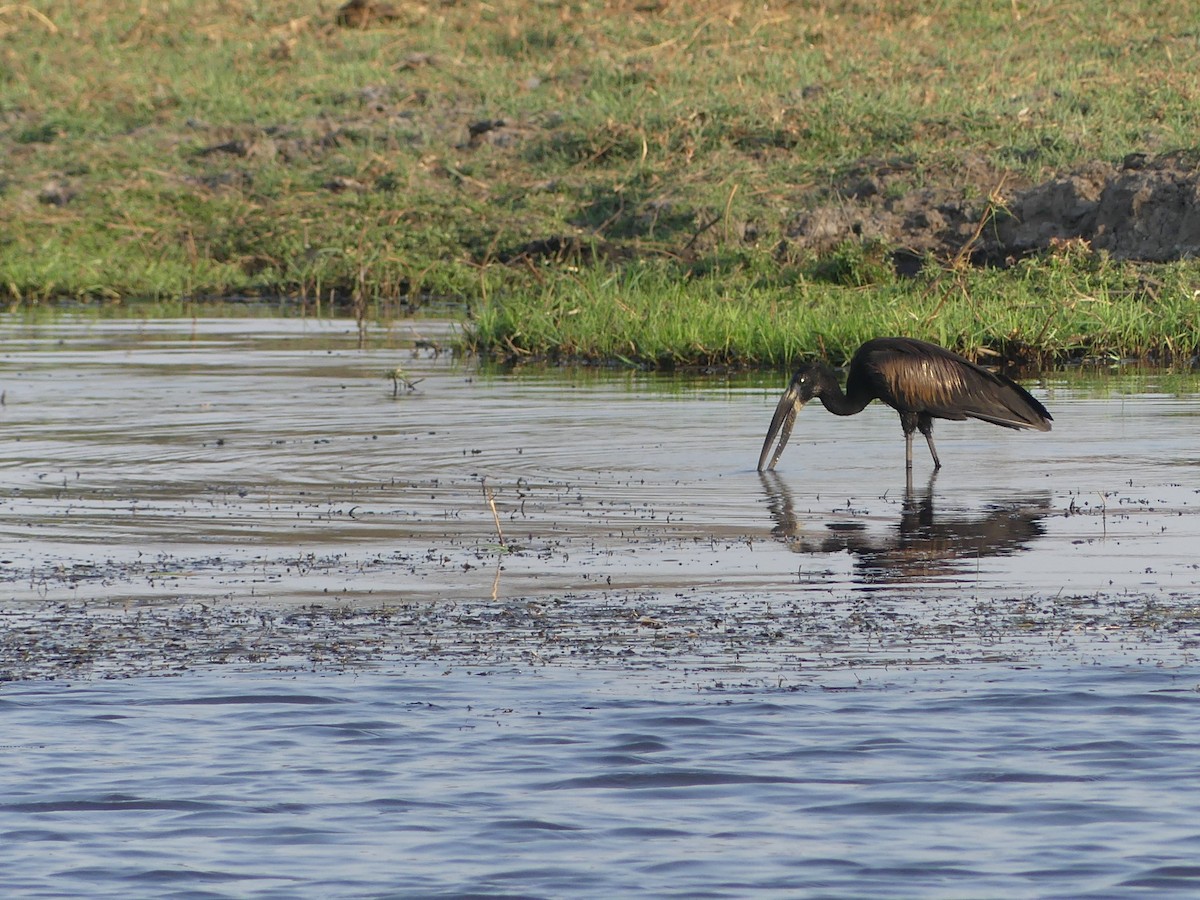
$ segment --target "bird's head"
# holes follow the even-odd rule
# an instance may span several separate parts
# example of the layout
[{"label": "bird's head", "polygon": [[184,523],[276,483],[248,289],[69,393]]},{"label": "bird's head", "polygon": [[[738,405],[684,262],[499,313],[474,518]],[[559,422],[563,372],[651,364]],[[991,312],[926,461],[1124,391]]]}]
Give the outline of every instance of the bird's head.
[{"label": "bird's head", "polygon": [[802,407],[814,397],[821,393],[822,383],[819,369],[815,366],[805,366],[795,372],[789,385],[778,403],[762,447],[757,467],[760,472],[764,470],[764,466],[776,435],[780,436],[778,444],[766,468],[773,470],[781,455],[789,439],[797,415]]},{"label": "bird's head", "polygon": [[825,381],[823,369],[819,364],[811,364],[802,367],[795,372],[787,390],[794,392],[801,405],[820,395]]}]

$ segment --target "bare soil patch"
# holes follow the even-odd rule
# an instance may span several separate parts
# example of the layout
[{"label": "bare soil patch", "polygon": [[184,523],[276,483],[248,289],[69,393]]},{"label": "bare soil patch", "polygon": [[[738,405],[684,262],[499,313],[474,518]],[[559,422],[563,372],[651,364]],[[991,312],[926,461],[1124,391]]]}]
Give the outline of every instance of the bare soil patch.
[{"label": "bare soil patch", "polygon": [[1181,152],[1155,157],[1134,153],[1117,164],[1097,160],[1036,184],[1014,182],[988,160],[972,156],[953,169],[921,173],[922,187],[905,189],[915,176],[915,166],[906,159],[868,159],[851,168],[843,178],[820,193],[812,208],[796,215],[786,231],[795,248],[812,253],[826,252],[844,241],[876,240],[917,261],[928,254],[940,259],[964,258],[976,264],[1003,264],[1076,240],[1121,260],[1162,262],[1196,257],[1200,246],[1200,171],[1196,153]]}]

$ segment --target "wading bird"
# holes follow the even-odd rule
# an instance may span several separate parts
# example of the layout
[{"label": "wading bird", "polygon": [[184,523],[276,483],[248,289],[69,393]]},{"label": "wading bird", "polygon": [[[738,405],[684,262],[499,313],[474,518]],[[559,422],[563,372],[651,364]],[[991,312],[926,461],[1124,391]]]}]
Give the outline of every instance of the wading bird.
[{"label": "wading bird", "polygon": [[758,460],[758,471],[762,471],[777,433],[780,440],[767,468],[773,470],[787,443],[799,410],[815,396],[832,413],[846,417],[862,411],[872,400],[878,399],[898,411],[906,443],[906,468],[911,476],[913,432],[919,430],[926,438],[936,470],[941,466],[932,437],[932,419],[962,420],[973,418],[1010,428],[1050,431],[1052,417],[1042,404],[1012,380],[977,365],[937,345],[914,339],[890,337],[873,339],[863,344],[852,358],[844,394],[833,371],[821,363],[808,364],[797,370],[776,408]]}]

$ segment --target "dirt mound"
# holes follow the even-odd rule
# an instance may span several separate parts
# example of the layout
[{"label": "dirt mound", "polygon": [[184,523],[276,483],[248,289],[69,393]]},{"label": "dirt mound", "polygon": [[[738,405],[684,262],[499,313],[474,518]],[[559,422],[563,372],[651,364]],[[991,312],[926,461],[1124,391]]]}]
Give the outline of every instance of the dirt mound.
[{"label": "dirt mound", "polygon": [[898,258],[918,260],[928,253],[945,260],[964,254],[978,264],[1003,264],[1046,249],[1055,243],[1078,238],[1120,260],[1165,261],[1200,256],[1200,153],[1180,153],[1151,158],[1141,154],[1130,155],[1118,165],[1096,161],[1037,185],[1014,183],[984,159],[969,159],[942,177],[910,190],[915,167],[907,160],[863,160],[821,198],[815,207],[796,216],[787,234],[801,249],[822,253],[847,240],[874,239],[896,248]]},{"label": "dirt mound", "polygon": [[1151,159],[1139,153],[1126,158],[1119,167],[1097,162],[1018,194],[1007,207],[1012,215],[998,220],[994,245],[996,250],[1015,257],[1047,248],[1051,241],[1080,238],[1119,259],[1161,261],[1195,257],[1200,251],[1200,172],[1195,154],[1180,154]]}]

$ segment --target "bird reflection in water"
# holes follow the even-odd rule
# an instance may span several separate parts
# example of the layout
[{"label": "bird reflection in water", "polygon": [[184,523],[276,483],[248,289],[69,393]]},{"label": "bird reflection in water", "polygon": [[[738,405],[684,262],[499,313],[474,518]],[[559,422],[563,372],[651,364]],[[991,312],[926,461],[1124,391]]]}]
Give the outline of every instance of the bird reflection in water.
[{"label": "bird reflection in water", "polygon": [[936,515],[934,500],[935,471],[924,490],[906,489],[898,524],[883,531],[869,529],[867,521],[851,519],[832,522],[797,517],[791,492],[781,475],[770,471],[759,473],[774,524],[772,534],[796,553],[831,554],[846,551],[855,556],[856,566],[866,581],[902,582],[929,579],[954,574],[978,558],[1009,555],[1022,551],[1046,532],[1042,521],[1051,511],[1051,497],[1043,494],[1028,494],[990,504],[975,512],[961,511]]}]

